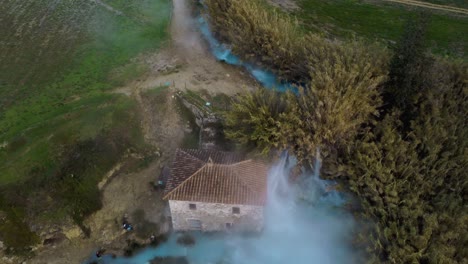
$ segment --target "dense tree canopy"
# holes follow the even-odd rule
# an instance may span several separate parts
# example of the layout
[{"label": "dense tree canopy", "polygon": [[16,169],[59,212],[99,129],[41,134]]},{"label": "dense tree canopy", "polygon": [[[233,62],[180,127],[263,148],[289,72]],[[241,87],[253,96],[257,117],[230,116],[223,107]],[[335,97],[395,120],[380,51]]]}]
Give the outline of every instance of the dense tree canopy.
[{"label": "dense tree canopy", "polygon": [[[306,61],[300,60],[299,66],[308,68],[307,78],[302,78],[303,84],[298,90],[281,93],[261,89],[236,99],[231,109],[226,115],[227,135],[243,144],[259,147],[266,153],[271,149],[290,148],[305,164],[313,160],[317,146],[324,152],[323,176],[338,179],[345,189],[355,194],[360,204],[360,218],[376,224],[364,233],[370,263],[466,263],[468,259],[468,121],[468,68],[466,63],[449,61],[427,54],[424,49],[424,20],[420,19],[411,24],[394,51],[393,58],[389,59],[384,51],[379,50],[380,55],[369,51],[363,44],[349,43],[335,43],[325,40],[315,41],[321,45],[303,45],[298,53]],[[230,21],[229,9],[243,1],[210,0],[211,5],[226,3],[224,14],[217,20],[215,13],[215,25]],[[265,35],[275,34],[273,28],[270,32],[264,24],[260,30],[251,22],[248,29],[252,31],[261,30]],[[295,71],[295,66],[289,68],[286,62],[278,73]],[[287,47],[291,53],[297,52],[290,46],[279,44],[272,50]],[[278,52],[275,60],[291,60]],[[301,43],[303,36],[297,34],[297,43]],[[235,15],[238,19],[241,13],[235,11]],[[257,10],[250,13],[270,12]],[[226,37],[235,42],[239,40]]]}]

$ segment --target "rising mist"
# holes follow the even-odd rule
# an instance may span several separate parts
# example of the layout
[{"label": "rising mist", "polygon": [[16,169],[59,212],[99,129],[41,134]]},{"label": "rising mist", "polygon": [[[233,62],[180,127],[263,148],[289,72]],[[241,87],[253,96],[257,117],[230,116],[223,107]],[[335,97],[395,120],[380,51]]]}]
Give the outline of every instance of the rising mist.
[{"label": "rising mist", "polygon": [[284,156],[271,168],[268,178],[268,197],[265,209],[265,225],[262,234],[248,236],[236,234],[221,235],[215,234],[194,233],[196,244],[190,247],[179,245],[176,241],[179,234],[172,235],[167,242],[155,248],[148,248],[132,258],[104,258],[102,263],[128,263],[137,264],[146,263],[155,257],[178,256],[185,256],[190,264],[207,264],[211,263],[234,264],[327,264],[358,263],[358,254],[351,250],[350,245],[354,223],[352,216],[341,208],[345,202],[341,195],[330,187],[333,183],[321,180],[318,175],[320,164],[318,160],[314,166],[315,172],[309,174],[303,173],[296,182],[290,183],[289,178],[290,172],[295,164],[294,158]]}]

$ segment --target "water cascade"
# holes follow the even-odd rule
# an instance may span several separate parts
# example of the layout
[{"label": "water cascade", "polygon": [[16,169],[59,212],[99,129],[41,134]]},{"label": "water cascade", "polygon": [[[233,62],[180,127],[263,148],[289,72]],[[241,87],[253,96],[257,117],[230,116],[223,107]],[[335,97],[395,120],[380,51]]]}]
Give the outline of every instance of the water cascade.
[{"label": "water cascade", "polygon": [[[348,248],[354,223],[352,215],[341,208],[345,201],[340,193],[331,188],[332,182],[319,179],[320,165],[319,151],[312,175],[308,175],[304,172],[299,178],[299,182],[294,184],[289,183],[289,177],[291,170],[295,165],[295,158],[285,154],[270,171],[268,177],[268,197],[264,212],[264,229],[259,235],[225,234],[208,234],[194,231],[191,235],[195,238],[195,244],[191,246],[185,246],[177,243],[177,239],[182,234],[171,234],[168,240],[157,247],[148,247],[132,257],[113,257],[105,255],[98,259],[93,255],[86,263],[95,262],[105,264],[145,264],[157,257],[185,257],[190,264],[209,264],[213,263],[234,264],[311,264],[358,263],[356,254]],[[296,89],[291,84],[279,82],[274,74],[270,71],[261,69],[243,61],[231,52],[229,48],[215,39],[204,17],[199,17],[197,21],[200,31],[209,44],[213,55],[219,60],[229,64],[243,67],[265,87],[285,91],[289,89]]]},{"label": "water cascade", "polygon": [[209,44],[212,54],[219,60],[232,65],[244,67],[255,79],[265,87],[271,89],[275,89],[281,91],[285,91],[289,89],[296,89],[293,85],[289,83],[279,82],[275,74],[268,70],[262,69],[251,64],[243,61],[237,56],[233,54],[229,48],[225,45],[221,43],[214,37],[206,20],[206,19],[200,16],[197,21],[200,30],[203,36]]},{"label": "water cascade", "polygon": [[295,163],[294,158],[284,155],[270,171],[268,177],[268,196],[265,212],[264,230],[261,234],[248,236],[237,234],[206,234],[197,232],[193,233],[195,240],[195,245],[188,247],[176,243],[177,238],[181,234],[172,234],[168,241],[155,248],[147,248],[130,258],[118,257],[114,259],[109,256],[103,256],[98,263],[127,264],[140,264],[147,263],[156,257],[183,256],[192,264],[222,263],[227,264],[282,264],[286,263],[301,264],[319,263],[324,264],[353,263],[354,256],[348,246],[353,226],[353,217],[340,207],[344,201],[339,193],[330,188],[332,182],[321,180],[318,175],[320,164],[319,158],[315,165],[315,173],[308,175],[304,173],[299,178],[299,183],[290,184],[289,179],[290,172]]}]

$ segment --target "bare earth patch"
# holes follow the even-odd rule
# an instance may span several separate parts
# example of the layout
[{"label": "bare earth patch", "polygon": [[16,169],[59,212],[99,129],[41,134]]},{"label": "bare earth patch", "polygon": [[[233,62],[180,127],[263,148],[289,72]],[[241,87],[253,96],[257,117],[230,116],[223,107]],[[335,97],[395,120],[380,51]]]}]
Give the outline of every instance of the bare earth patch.
[{"label": "bare earth patch", "polygon": [[[164,210],[164,203],[161,199],[161,193],[153,189],[151,183],[155,181],[161,170],[162,166],[170,161],[175,150],[183,141],[185,124],[181,120],[173,94],[178,90],[207,91],[211,94],[223,93],[229,95],[233,95],[255,87],[255,81],[242,69],[219,62],[212,56],[192,17],[188,0],[173,0],[174,7],[171,28],[172,40],[168,46],[156,54],[146,54],[137,58],[137,62],[150,69],[145,75],[123,87],[118,88],[114,91],[135,98],[138,103],[142,119],[142,127],[146,140],[158,149],[158,157],[146,168],[136,172],[126,171],[124,165],[118,164],[107,175],[105,181],[101,183],[103,208],[87,219],[85,223],[91,230],[91,237],[86,239],[77,227],[64,231],[67,238],[64,242],[51,246],[42,246],[36,252],[37,256],[26,263],[42,263],[81,263],[100,247],[106,248],[108,253],[119,252],[125,247],[127,239],[135,239],[135,232],[126,232],[120,227],[123,215],[132,215],[136,210],[144,211],[145,220],[153,226],[161,227]],[[146,92],[153,88],[169,85],[161,94],[161,98],[156,102],[147,96]],[[160,230],[154,230],[155,234]]]},{"label": "bare earth patch", "polygon": [[246,89],[250,89],[255,85],[255,81],[245,71],[240,68],[217,61],[211,54],[205,41],[196,27],[196,21],[192,16],[189,1],[183,0],[173,0],[173,15],[170,29],[172,38],[171,45],[157,54],[147,55],[139,60],[150,68],[149,72],[142,78],[116,90],[116,92],[124,93],[129,95],[135,90],[145,90],[163,85],[170,85],[175,88],[181,90],[192,90],[197,91],[206,90],[211,94],[222,93],[230,95],[242,92]]}]

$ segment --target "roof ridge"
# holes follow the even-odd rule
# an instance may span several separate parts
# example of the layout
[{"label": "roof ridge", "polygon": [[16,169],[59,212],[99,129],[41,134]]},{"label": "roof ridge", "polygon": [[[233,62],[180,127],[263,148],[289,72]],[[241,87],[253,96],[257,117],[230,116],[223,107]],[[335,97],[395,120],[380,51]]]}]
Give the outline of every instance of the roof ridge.
[{"label": "roof ridge", "polygon": [[235,166],[240,164],[249,162],[253,162],[253,160],[251,159],[246,159],[248,160],[243,160],[235,163],[229,164],[225,164],[228,166]]},{"label": "roof ridge", "polygon": [[202,160],[198,157],[184,150],[188,150],[199,151],[198,149],[187,149],[179,148],[177,149],[188,155],[192,157],[205,164],[205,166],[207,162],[206,162]]},{"label": "roof ridge", "polygon": [[164,200],[176,190],[180,188],[185,183],[195,175],[198,173],[208,165],[206,164],[205,164],[190,176],[188,177],[174,188],[163,197],[163,201]]},{"label": "roof ridge", "polygon": [[231,164],[227,164],[213,163],[212,166],[228,167],[233,167],[237,165],[239,165],[243,163],[252,162],[252,160],[250,159],[248,160],[242,161],[235,163]]}]

